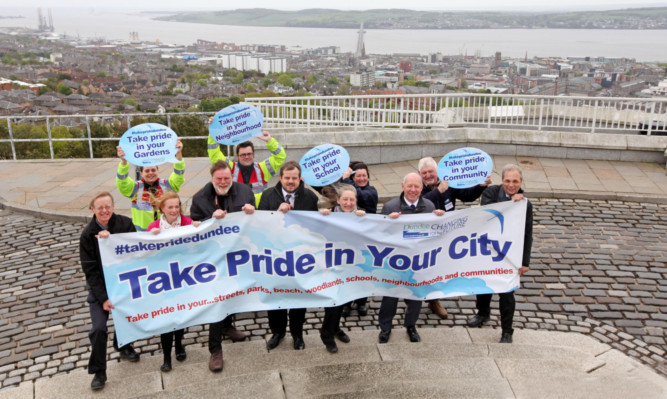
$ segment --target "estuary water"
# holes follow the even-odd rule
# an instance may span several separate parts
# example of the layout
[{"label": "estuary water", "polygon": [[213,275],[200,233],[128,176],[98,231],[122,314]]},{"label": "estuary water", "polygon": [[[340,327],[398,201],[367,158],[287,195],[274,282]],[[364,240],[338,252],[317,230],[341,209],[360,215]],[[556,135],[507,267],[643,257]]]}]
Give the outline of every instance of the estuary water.
[{"label": "estuary water", "polygon": [[[497,51],[509,57],[557,56],[561,57],[581,56],[617,58],[624,57],[646,62],[667,62],[667,30],[627,30],[513,29],[427,30],[367,30],[365,34],[365,46],[367,54],[417,53],[426,55],[432,53],[492,56]],[[101,37],[108,40],[129,39],[130,32],[138,32],[140,40],[186,45],[193,44],[198,39],[239,44],[262,44],[285,45],[289,48],[315,48],[336,45],[343,52],[356,50],[357,29],[292,28],[228,26],[156,21],[152,18],[158,15],[139,11],[90,8],[52,8],[52,15],[56,33],[82,37]],[[38,24],[37,8],[13,8],[0,6],[0,15],[25,16],[18,19],[0,19],[0,27],[14,26],[36,28]]]}]

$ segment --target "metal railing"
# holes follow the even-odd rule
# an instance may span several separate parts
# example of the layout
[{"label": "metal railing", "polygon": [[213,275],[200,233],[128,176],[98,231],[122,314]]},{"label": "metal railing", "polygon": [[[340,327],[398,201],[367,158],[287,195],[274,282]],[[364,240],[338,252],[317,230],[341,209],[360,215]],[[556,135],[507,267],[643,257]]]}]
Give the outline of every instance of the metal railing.
[{"label": "metal railing", "polygon": [[467,93],[454,94],[349,96],[272,98],[249,98],[245,100],[261,110],[267,122],[275,127],[304,128],[335,126],[355,128],[365,126],[405,128],[427,128],[461,126],[504,128],[518,128],[534,130],[568,130],[594,133],[604,131],[635,133],[646,124],[649,136],[655,126],[660,127],[667,123],[667,99],[608,98],[502,95]]},{"label": "metal railing", "polygon": [[[650,136],[655,130],[665,131],[667,124],[667,99],[565,97],[479,94],[475,93],[453,93],[455,94],[298,97],[248,98],[244,100],[260,109],[267,129],[286,128],[307,130],[329,128],[428,128],[473,127],[546,131],[553,130],[593,133],[604,132],[636,134],[640,131]],[[17,152],[17,146],[24,144],[48,143],[48,152],[36,157],[53,159],[60,156],[53,150],[62,143],[80,142],[87,146],[87,157],[95,158],[97,143],[115,141],[140,118],[172,127],[172,122],[182,117],[193,117],[200,131],[207,131],[207,120],[213,113],[189,112],[185,113],[151,114],[54,115],[44,116],[0,116],[0,159],[35,158]],[[192,135],[193,126],[187,125],[174,130],[183,139],[206,140],[206,134]],[[98,132],[101,125],[108,130],[102,134]],[[21,131],[20,137],[16,137],[15,131]]]}]

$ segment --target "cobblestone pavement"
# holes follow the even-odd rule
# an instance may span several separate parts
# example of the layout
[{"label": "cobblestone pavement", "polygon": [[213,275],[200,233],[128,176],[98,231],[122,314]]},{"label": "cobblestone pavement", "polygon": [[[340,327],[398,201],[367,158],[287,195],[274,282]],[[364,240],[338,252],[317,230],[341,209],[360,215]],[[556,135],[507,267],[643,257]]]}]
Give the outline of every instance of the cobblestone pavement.
[{"label": "cobblestone pavement", "polygon": [[[533,201],[535,210],[534,245],[531,271],[522,278],[522,288],[517,293],[516,328],[567,331],[589,334],[667,375],[665,331],[667,327],[667,205],[615,201],[544,199]],[[41,219],[5,210],[0,212],[0,222],[4,227],[0,234],[0,388],[15,386],[24,381],[32,381],[86,367],[90,349],[88,340],[89,320],[84,279],[79,263],[78,240],[84,224]],[[474,296],[442,300],[450,315],[450,319],[442,320],[424,308],[418,325],[422,328],[463,325],[474,312]],[[266,312],[237,314],[236,326],[249,332],[252,339],[263,339],[268,330]],[[360,318],[354,310],[343,326],[349,330],[376,329],[379,298],[374,298],[369,315]],[[203,346],[208,341],[205,327],[197,326],[188,329],[185,344]],[[305,330],[315,334],[323,316],[323,309],[309,309]],[[159,336],[134,343],[141,353],[158,354]],[[498,311],[494,310],[491,322],[483,328],[499,328]],[[110,361],[117,361],[119,353],[109,350]],[[493,309],[498,309],[494,298]]]}]

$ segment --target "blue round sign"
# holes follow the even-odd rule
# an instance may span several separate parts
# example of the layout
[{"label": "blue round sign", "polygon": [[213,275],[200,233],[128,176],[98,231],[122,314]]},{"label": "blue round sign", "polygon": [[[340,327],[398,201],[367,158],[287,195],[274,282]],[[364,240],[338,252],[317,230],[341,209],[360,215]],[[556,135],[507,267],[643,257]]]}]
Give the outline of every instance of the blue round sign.
[{"label": "blue round sign", "polygon": [[246,141],[253,137],[262,135],[263,117],[262,113],[255,107],[246,103],[239,103],[224,108],[214,115],[212,123],[209,126],[209,134],[216,142],[226,145],[235,145]]},{"label": "blue round sign", "polygon": [[319,187],[334,183],[342,177],[344,172],[349,167],[350,159],[348,152],[342,147],[338,145],[328,144],[323,144],[313,148],[302,157],[299,163],[302,169],[301,175],[306,183],[312,186]]},{"label": "blue round sign", "polygon": [[132,127],[125,132],[119,141],[119,145],[125,153],[125,158],[129,163],[139,166],[156,166],[167,162],[176,163],[180,162],[175,157],[177,151],[176,146],[178,137],[176,133],[166,126],[155,123],[146,123]]},{"label": "blue round sign", "polygon": [[437,172],[439,177],[442,181],[448,181],[449,187],[456,188],[468,188],[484,183],[486,179],[491,173],[493,169],[493,162],[490,156],[483,151],[476,148],[467,147],[455,150],[445,155],[439,163]]}]

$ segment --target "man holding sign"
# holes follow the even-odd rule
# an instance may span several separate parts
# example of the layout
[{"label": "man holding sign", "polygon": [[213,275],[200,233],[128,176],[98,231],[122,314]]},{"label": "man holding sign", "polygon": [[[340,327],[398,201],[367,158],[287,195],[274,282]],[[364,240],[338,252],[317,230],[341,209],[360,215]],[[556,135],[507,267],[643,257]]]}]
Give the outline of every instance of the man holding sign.
[{"label": "man holding sign", "polygon": [[[268,189],[261,199],[257,210],[278,211],[285,213],[291,210],[310,211],[318,212],[318,197],[314,192],[306,188],[304,183],[301,179],[301,168],[298,162],[288,160],[280,169],[280,182],[275,186]],[[288,310],[284,309],[268,310],[269,326],[273,336],[267,341],[267,349],[271,350],[276,348],[285,336],[288,322]],[[293,338],[293,346],[295,350],[301,350],[305,348],[303,337],[303,325],[305,321],[306,308],[289,309],[289,321],[290,331]]]},{"label": "man holding sign", "polygon": [[[87,300],[91,317],[92,326],[89,335],[91,346],[91,353],[88,364],[88,374],[95,374],[91,384],[91,389],[98,390],[103,388],[107,379],[106,372],[106,353],[108,333],[107,328],[107,323],[110,311],[115,308],[109,299],[106,287],[101,257],[97,239],[106,239],[111,234],[134,232],[135,228],[131,220],[124,216],[115,214],[113,197],[107,192],[101,192],[92,199],[89,206],[94,215],[91,221],[82,232],[80,238],[80,261],[86,280],[86,285],[89,292]],[[115,334],[114,336],[114,348],[120,351],[120,358],[133,362],[139,361],[139,356],[129,344],[119,348]]]},{"label": "man holding sign", "polygon": [[[443,216],[445,212],[436,208],[430,200],[422,198],[420,194],[422,190],[423,184],[421,177],[415,173],[410,173],[405,176],[401,185],[403,191],[400,196],[389,201],[382,207],[382,214],[387,215],[392,219],[396,219],[404,214],[433,213],[438,216]],[[381,330],[377,341],[382,344],[387,343],[389,340],[392,328],[392,321],[397,309],[398,298],[385,296],[382,300],[378,319]],[[419,317],[422,301],[418,300],[404,299],[407,306],[404,318],[404,326],[411,342],[420,342],[420,337],[416,329],[416,323]]]},{"label": "man holding sign", "polygon": [[[489,186],[482,194],[481,205],[485,205],[507,201],[520,201],[525,199],[521,188],[522,182],[522,171],[517,165],[507,164],[502,171],[502,185]],[[499,303],[502,332],[500,343],[512,343],[513,330],[512,325],[515,308],[514,291],[499,294]],[[529,200],[527,204],[524,235],[523,258],[517,274],[522,275],[528,271],[529,267],[532,246],[533,216],[532,205]],[[477,314],[466,324],[470,327],[479,327],[490,318],[490,304],[493,294],[483,294],[476,297]]]},{"label": "man holding sign", "polygon": [[[248,185],[252,190],[255,196],[255,205],[258,206],[262,193],[267,187],[268,182],[275,173],[279,170],[286,158],[286,152],[279,144],[267,131],[262,130],[262,135],[257,137],[266,143],[266,147],[271,153],[270,157],[260,162],[255,162],[255,155],[254,146],[251,141],[246,141],[241,143],[236,146],[236,152],[237,162],[230,161],[229,164],[231,168],[233,181]],[[211,164],[215,164],[219,160],[226,161],[226,158],[220,149],[219,145],[209,134],[208,141],[208,154]]]},{"label": "man holding sign", "polygon": [[137,231],[146,231],[149,225],[154,221],[159,219],[160,215],[159,210],[156,210],[151,202],[151,195],[155,198],[159,198],[163,192],[171,191],[178,192],[185,180],[185,166],[182,155],[183,145],[179,138],[176,144],[177,151],[175,157],[179,162],[174,164],[174,170],[168,179],[160,179],[158,175],[158,166],[140,166],[139,169],[141,174],[142,180],[136,182],[129,177],[129,164],[125,157],[126,153],[121,146],[117,146],[117,154],[121,161],[120,161],[117,172],[116,185],[119,191],[122,195],[131,199],[132,203],[131,211],[132,219]]},{"label": "man holding sign", "polygon": [[[480,197],[482,193],[491,182],[490,175],[486,177],[486,181],[482,184],[467,188],[460,189],[449,187],[448,181],[440,181],[437,172],[437,164],[432,157],[425,157],[420,160],[418,164],[418,170],[423,182],[422,197],[427,199],[434,203],[436,209],[440,209],[448,212],[455,211],[456,199],[466,202],[470,202],[475,200]],[[447,310],[441,306],[439,299],[427,300],[429,309],[441,318],[445,320],[448,316]]]},{"label": "man holding sign", "polygon": [[[229,213],[241,211],[249,215],[255,212],[253,192],[246,186],[232,181],[232,176],[229,165],[224,161],[218,161],[210,168],[211,182],[208,183],[193,196],[190,211],[193,221],[203,221],[211,218],[222,219]],[[227,334],[234,342],[246,340],[246,335],[233,326],[233,319],[231,315],[222,320],[209,324],[209,351],[211,355],[209,362],[209,369],[214,372],[223,371],[222,336]]]}]

